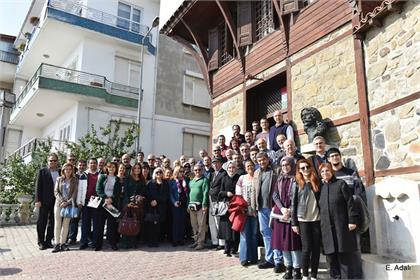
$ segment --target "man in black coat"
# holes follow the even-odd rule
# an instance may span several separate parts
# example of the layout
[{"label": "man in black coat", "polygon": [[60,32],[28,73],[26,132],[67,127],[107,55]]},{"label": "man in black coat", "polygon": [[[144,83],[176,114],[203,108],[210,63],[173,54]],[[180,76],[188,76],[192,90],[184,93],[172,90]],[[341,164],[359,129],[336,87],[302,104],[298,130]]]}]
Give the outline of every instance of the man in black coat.
[{"label": "man in black coat", "polygon": [[[39,208],[39,214],[37,224],[37,231],[38,245],[40,250],[44,250],[48,248],[53,248],[52,241],[54,234],[54,207],[55,201],[54,190],[55,182],[61,171],[57,168],[58,164],[58,158],[57,154],[53,153],[48,156],[48,166],[39,170],[36,182],[35,201],[35,207]],[[47,230],[46,237],[45,234],[46,228]]]},{"label": "man in black coat", "polygon": [[[210,208],[211,210],[213,205],[217,202],[223,178],[227,175],[226,171],[222,168],[223,159],[219,157],[215,157],[212,161],[214,171],[210,177],[210,183],[209,194]],[[209,218],[209,225],[212,242],[213,247],[217,250],[220,250],[224,248],[224,242],[218,239],[217,237],[220,219],[216,216],[212,216],[210,213]]]}]

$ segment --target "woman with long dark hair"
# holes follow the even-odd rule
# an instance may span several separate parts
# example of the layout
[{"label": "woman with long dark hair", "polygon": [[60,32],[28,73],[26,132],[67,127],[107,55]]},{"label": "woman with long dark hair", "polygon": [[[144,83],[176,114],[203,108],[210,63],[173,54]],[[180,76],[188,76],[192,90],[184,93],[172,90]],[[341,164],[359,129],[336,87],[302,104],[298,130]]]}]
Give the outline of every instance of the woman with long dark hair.
[{"label": "woman with long dark hair", "polygon": [[[122,206],[123,212],[127,212],[131,214],[136,216],[140,223],[144,198],[146,186],[145,178],[143,177],[141,165],[140,163],[137,163],[132,166],[130,173],[130,177],[126,178],[124,188],[124,193],[122,201]],[[135,237],[122,235],[121,241],[122,248],[135,248],[137,244],[137,238]]]},{"label": "woman with long dark hair", "polygon": [[163,169],[160,167],[155,168],[153,173],[152,180],[148,183],[146,187],[145,213],[145,221],[146,241],[149,247],[158,247],[161,236],[161,224],[166,222],[166,211],[167,205],[169,198],[169,188],[167,182],[163,178]]},{"label": "woman with long dark hair", "polygon": [[103,238],[105,223],[107,223],[107,239],[113,250],[118,250],[117,244],[118,240],[118,230],[117,219],[103,207],[112,207],[119,208],[120,198],[122,186],[121,187],[120,179],[117,175],[118,164],[115,162],[109,162],[106,167],[106,174],[101,174],[97,181],[96,190],[98,196],[102,198],[101,205],[96,209],[97,237],[96,235],[95,251],[99,251],[102,250]]},{"label": "woman with long dark hair", "polygon": [[329,257],[330,262],[336,267],[340,269],[341,279],[354,279],[352,264],[352,253],[357,251],[357,241],[355,232],[358,214],[353,205],[353,199],[350,188],[345,181],[335,178],[333,169],[330,163],[322,163],[319,168],[320,173],[323,183],[321,190],[320,201],[320,207],[321,227],[323,246],[325,254]]},{"label": "woman with long dark hair", "polygon": [[280,168],[279,175],[275,184],[273,192],[273,197],[274,205],[272,213],[277,214],[279,218],[272,218],[272,225],[273,230],[272,237],[272,245],[274,250],[282,251],[286,272],[282,279],[297,279],[301,278],[301,244],[300,237],[292,229],[291,219],[292,207],[292,198],[293,188],[296,187],[295,174],[295,165],[294,158],[290,157],[283,157],[280,162]]},{"label": "woman with long dark hair", "polygon": [[319,263],[321,240],[320,217],[319,205],[320,187],[316,173],[313,168],[309,159],[301,159],[297,161],[296,168],[296,186],[293,191],[292,208],[292,230],[301,236],[302,248],[302,271],[303,277],[309,277],[309,266],[311,269],[311,278],[317,278]]}]

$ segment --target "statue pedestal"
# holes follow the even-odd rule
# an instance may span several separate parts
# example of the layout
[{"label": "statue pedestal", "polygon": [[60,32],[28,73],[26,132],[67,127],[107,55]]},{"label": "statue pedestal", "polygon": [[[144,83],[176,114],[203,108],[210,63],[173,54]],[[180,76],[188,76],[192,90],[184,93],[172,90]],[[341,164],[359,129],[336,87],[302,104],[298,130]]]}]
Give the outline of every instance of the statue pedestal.
[{"label": "statue pedestal", "polygon": [[303,155],[304,153],[307,154],[314,154],[315,152],[315,148],[314,150],[313,144],[308,144],[300,146],[300,151]]}]

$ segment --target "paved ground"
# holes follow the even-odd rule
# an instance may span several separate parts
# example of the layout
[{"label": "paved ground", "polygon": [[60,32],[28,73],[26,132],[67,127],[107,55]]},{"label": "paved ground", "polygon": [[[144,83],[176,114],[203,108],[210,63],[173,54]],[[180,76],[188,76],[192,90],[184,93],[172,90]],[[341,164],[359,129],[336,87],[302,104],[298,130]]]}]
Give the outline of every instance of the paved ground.
[{"label": "paved ground", "polygon": [[[0,278],[5,279],[143,279],[266,279],[280,279],[282,274],[275,274],[271,269],[260,270],[255,266],[244,268],[239,264],[239,259],[234,257],[230,258],[224,256],[221,251],[193,251],[186,247],[175,247],[165,244],[158,248],[141,247],[135,250],[120,250],[115,252],[109,249],[99,252],[89,250],[79,251],[76,246],[72,251],[52,254],[51,249],[42,251],[38,250],[36,243],[36,233],[35,226],[0,227]],[[319,278],[326,278],[325,269],[321,269]]]}]

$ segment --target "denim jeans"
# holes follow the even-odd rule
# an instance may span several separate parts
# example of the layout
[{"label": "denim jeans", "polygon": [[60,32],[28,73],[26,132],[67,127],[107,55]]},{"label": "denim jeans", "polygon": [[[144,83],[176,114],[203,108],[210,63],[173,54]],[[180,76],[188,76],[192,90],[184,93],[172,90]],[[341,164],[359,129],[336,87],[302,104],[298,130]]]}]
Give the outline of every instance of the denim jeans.
[{"label": "denim jeans", "polygon": [[267,208],[261,208],[258,212],[258,214],[260,230],[263,240],[265,249],[265,261],[274,264],[274,255],[273,250],[271,245],[272,231],[269,225],[269,221],[270,217],[271,209]]},{"label": "denim jeans", "polygon": [[[96,231],[96,216],[95,211],[98,210],[90,207],[84,206],[82,208],[82,221],[81,230],[82,234],[81,235],[81,239],[80,243],[83,244],[88,244],[89,239],[94,243],[95,243]],[[93,223],[93,234],[91,231],[92,225]]]},{"label": "denim jeans", "polygon": [[293,266],[293,268],[301,268],[301,251],[299,250],[295,251],[283,251],[284,263],[286,267]]},{"label": "denim jeans", "polygon": [[273,254],[274,264],[281,264],[283,261],[283,252],[281,250],[273,249]]},{"label": "denim jeans", "polygon": [[244,261],[256,262],[258,258],[257,249],[257,218],[252,216],[248,216],[245,224],[244,229],[240,234],[240,247],[239,258],[241,262]]}]

